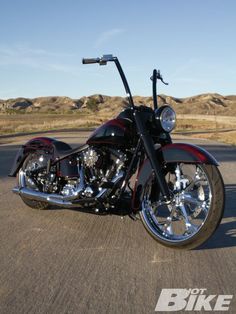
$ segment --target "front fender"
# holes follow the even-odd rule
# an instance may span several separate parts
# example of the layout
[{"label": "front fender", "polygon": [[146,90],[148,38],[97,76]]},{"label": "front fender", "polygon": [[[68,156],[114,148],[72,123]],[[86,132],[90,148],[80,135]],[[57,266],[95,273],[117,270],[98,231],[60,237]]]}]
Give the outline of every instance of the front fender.
[{"label": "front fender", "polygon": [[208,152],[204,149],[198,146],[192,144],[180,143],[172,143],[174,144],[169,144],[165,146],[161,147],[157,150],[157,154],[158,158],[162,158],[164,163],[169,163],[182,162],[186,163],[205,164],[219,165],[215,158]]},{"label": "front fender", "polygon": [[17,173],[21,167],[24,161],[29,154],[30,153],[34,151],[41,150],[46,150],[50,151],[53,149],[53,145],[51,144],[56,140],[51,138],[45,137],[38,137],[30,140],[18,150],[10,172],[9,175],[11,177],[15,177]]},{"label": "front fender", "polygon": [[[210,164],[218,166],[219,165],[215,158],[212,155],[202,148],[195,145],[183,143],[175,143],[171,144],[168,144],[164,146],[157,149],[156,154],[157,158],[163,168],[167,164],[180,162],[194,164]],[[143,196],[144,188],[145,184],[152,174],[152,168],[149,160],[145,159],[139,169],[135,184],[132,203],[132,207],[135,212],[140,209],[141,204]]]}]

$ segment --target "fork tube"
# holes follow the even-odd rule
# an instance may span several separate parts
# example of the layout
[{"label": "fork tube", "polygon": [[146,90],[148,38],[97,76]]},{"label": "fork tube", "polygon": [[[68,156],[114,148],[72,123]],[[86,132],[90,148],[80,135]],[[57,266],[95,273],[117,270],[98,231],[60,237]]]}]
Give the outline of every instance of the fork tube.
[{"label": "fork tube", "polygon": [[156,87],[157,81],[157,71],[155,68],[153,71],[153,85],[152,83],[153,87],[153,101],[155,111],[157,108],[158,110],[157,95]]},{"label": "fork tube", "polygon": [[153,169],[159,186],[162,194],[165,201],[170,201],[170,195],[169,188],[166,181],[165,177],[162,171],[160,163],[157,158],[156,156],[156,152],[154,147],[154,143],[152,138],[146,131],[142,121],[141,113],[136,111],[134,114],[135,119],[138,131],[144,146],[146,154],[151,164],[152,168]]}]

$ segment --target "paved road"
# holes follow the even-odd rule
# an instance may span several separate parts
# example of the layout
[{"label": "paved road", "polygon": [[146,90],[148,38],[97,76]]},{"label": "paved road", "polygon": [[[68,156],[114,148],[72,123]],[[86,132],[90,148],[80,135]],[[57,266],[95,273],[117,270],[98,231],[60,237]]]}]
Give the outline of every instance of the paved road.
[{"label": "paved road", "polygon": [[[28,137],[19,137],[8,143],[6,138],[0,146],[0,308],[0,314],[44,313],[154,313],[155,306],[162,288],[207,288],[209,294],[236,294],[236,157],[236,149],[228,146],[203,141],[199,143],[211,151],[221,163],[221,168],[226,186],[227,201],[224,219],[214,236],[200,249],[180,252],[162,247],[147,234],[140,222],[134,222],[128,217],[122,219],[117,216],[100,217],[71,210],[58,210],[38,211],[26,207],[19,198],[10,191],[15,184],[14,179],[6,177],[17,149]],[[64,133],[52,135],[73,144],[77,141],[83,142],[88,134],[84,133],[79,139],[77,134]],[[230,314],[236,312],[236,295],[231,306]]]}]

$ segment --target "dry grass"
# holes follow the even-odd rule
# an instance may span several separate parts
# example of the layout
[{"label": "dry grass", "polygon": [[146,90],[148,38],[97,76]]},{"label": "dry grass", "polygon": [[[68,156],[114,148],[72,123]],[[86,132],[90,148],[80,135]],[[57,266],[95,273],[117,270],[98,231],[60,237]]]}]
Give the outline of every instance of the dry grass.
[{"label": "dry grass", "polygon": [[[50,130],[69,129],[75,129],[83,127],[95,127],[100,125],[115,115],[115,113],[105,109],[100,112],[96,112],[92,114],[88,112],[64,114],[14,114],[15,115],[0,114],[0,135],[8,134],[34,132]],[[187,115],[179,114],[178,117],[176,131],[183,132],[193,131],[198,133],[194,134],[189,135],[194,137],[218,140],[227,143],[236,145],[236,117],[223,116]],[[230,130],[226,132],[221,131],[226,129]]]},{"label": "dry grass", "polygon": [[201,138],[213,140],[233,145],[236,145],[236,117],[207,115],[206,116],[202,115],[178,115],[177,127],[176,131],[180,131],[187,132],[192,131],[196,133],[188,135],[194,138]]},{"label": "dry grass", "polygon": [[104,118],[99,116],[83,115],[79,116],[78,114],[62,114],[64,115],[56,114],[18,114],[16,115],[0,115],[0,135],[2,134],[23,133],[41,131],[50,130],[65,129],[69,129],[85,127],[91,127],[96,126],[104,122]]},{"label": "dry grass", "polygon": [[194,134],[189,135],[194,138],[199,138],[212,140],[228,144],[232,145],[236,145],[236,131],[232,131],[224,132],[217,131],[215,132],[202,133]]},{"label": "dry grass", "polygon": [[177,126],[178,130],[194,130],[198,131],[205,130],[217,130],[219,131],[225,129],[236,129],[236,117],[223,116],[205,115],[186,115],[180,114],[178,115],[177,116]]}]

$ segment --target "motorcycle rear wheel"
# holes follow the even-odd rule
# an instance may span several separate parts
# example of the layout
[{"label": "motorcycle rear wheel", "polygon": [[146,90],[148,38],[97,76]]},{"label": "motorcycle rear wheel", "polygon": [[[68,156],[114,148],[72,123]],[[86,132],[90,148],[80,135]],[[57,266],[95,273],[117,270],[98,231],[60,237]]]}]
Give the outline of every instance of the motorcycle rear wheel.
[{"label": "motorcycle rear wheel", "polygon": [[[31,208],[40,210],[44,210],[48,209],[50,205],[48,203],[35,200],[30,199],[25,197],[21,195],[20,196],[22,200],[27,206]],[[20,189],[22,187],[19,178],[19,172],[21,171],[25,172],[26,171],[29,164],[36,155],[37,157],[37,154],[33,153],[34,154],[29,154],[29,155],[25,160],[22,166],[22,167],[17,174],[17,183]]]},{"label": "motorcycle rear wheel", "polygon": [[[220,223],[222,218],[224,209],[225,193],[223,180],[217,167],[213,165],[191,165],[182,163],[178,165],[180,166],[182,175],[182,184],[188,185],[177,192],[175,191],[176,177],[171,171],[166,175],[166,179],[171,191],[174,195],[173,200],[170,205],[164,205],[159,202],[160,195],[159,191],[156,193],[157,186],[153,177],[149,178],[144,189],[144,193],[140,215],[141,220],[144,226],[151,236],[162,245],[178,249],[192,249],[197,247],[204,243],[214,232]],[[192,174],[186,174],[185,168],[193,167]],[[172,175],[172,181],[168,180]]]}]

